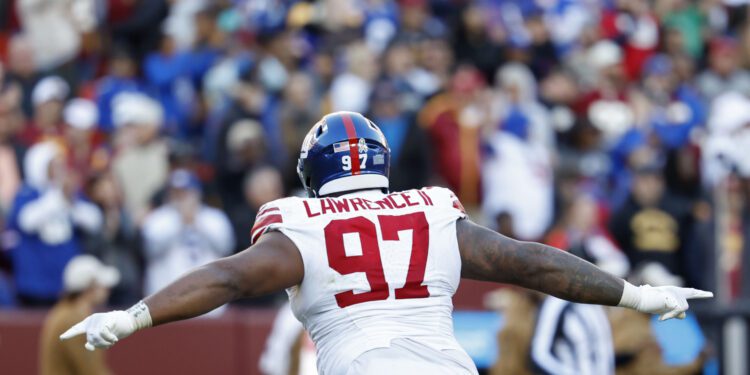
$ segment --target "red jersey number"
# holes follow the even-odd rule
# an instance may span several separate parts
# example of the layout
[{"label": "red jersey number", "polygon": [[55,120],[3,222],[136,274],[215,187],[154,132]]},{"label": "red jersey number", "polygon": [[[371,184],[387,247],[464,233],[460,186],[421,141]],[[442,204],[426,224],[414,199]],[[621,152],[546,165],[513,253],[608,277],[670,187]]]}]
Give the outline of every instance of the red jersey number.
[{"label": "red jersey number", "polygon": [[[376,224],[362,216],[352,218],[332,221],[324,228],[327,255],[330,267],[343,275],[359,272],[364,272],[370,286],[370,291],[356,294],[352,291],[341,292],[335,295],[338,306],[342,308],[360,303],[387,299],[389,295],[389,288],[385,279],[377,237]],[[384,241],[399,241],[399,232],[412,229],[412,248],[409,266],[404,286],[394,290],[396,299],[419,298],[429,297],[428,287],[422,284],[424,278],[429,245],[429,225],[423,212],[416,212],[411,214],[399,215],[379,215],[378,220]],[[347,256],[344,247],[344,237],[345,233],[357,233],[361,244],[362,255]]]}]

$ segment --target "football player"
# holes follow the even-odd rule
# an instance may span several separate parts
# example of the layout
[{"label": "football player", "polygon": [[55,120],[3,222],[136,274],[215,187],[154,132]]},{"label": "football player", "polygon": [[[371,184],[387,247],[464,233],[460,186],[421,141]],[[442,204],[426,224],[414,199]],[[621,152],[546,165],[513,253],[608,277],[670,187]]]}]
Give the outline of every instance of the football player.
[{"label": "football player", "polygon": [[269,202],[259,210],[251,235],[253,243],[247,250],[202,266],[125,311],[113,311],[91,315],[61,335],[62,340],[86,333],[87,349],[108,348],[138,330],[201,315],[235,299],[262,295],[286,289],[295,315],[303,323],[317,347],[320,374],[477,374],[474,364],[454,338],[452,323],[452,299],[461,278],[514,284],[574,302],[618,306],[661,315],[661,319],[683,318],[690,298],[710,298],[713,293],[689,288],[634,286],[569,253],[537,243],[515,241],[470,221],[456,196],[448,189],[437,187],[389,193],[389,148],[381,129],[359,113],[339,112],[327,115],[310,129],[303,143],[297,169],[309,198],[290,197]]}]

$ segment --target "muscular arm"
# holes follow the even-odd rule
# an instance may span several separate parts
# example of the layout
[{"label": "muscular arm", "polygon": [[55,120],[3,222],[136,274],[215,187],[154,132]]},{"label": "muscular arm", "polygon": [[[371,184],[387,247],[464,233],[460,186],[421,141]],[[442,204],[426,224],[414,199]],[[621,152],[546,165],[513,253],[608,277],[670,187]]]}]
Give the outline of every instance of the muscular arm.
[{"label": "muscular arm", "polygon": [[141,301],[126,311],[114,311],[94,314],[73,326],[60,336],[63,341],[85,333],[87,339],[85,345],[87,349],[108,348],[137,331],[148,327],[190,318],[203,314],[237,298],[257,296],[277,291],[301,283],[304,275],[303,261],[294,243],[283,234],[273,232],[263,235],[256,244],[238,254],[209,263],[183,276],[165,288]]},{"label": "muscular arm", "polygon": [[[539,244],[514,241],[464,219],[457,222],[457,234],[462,261],[462,276],[471,279],[511,283],[546,293],[575,302],[625,306],[644,312],[661,314],[661,320],[684,316],[688,306],[687,299],[712,297],[712,293],[688,288],[634,286],[599,269],[593,265],[562,251]],[[140,329],[200,315],[236,298],[265,294],[301,283],[305,274],[301,256],[292,241],[280,233],[268,233],[256,244],[239,254],[213,262],[186,275],[127,311],[115,311],[93,314],[75,325],[61,335],[61,339],[68,339],[86,333],[88,349],[108,348]]]},{"label": "muscular arm", "polygon": [[602,270],[588,262],[561,250],[538,243],[516,241],[474,223],[467,219],[458,220],[456,227],[459,246],[462,262],[462,278],[513,284],[575,302],[616,306],[623,295],[624,281]]},{"label": "muscular arm", "polygon": [[148,297],[144,301],[148,307],[153,325],[157,325],[201,315],[235,299],[269,294],[300,283],[304,274],[302,259],[294,243],[283,234],[276,232],[269,232],[260,237],[259,241],[249,248],[235,255],[217,260],[201,267],[187,274],[160,291]]}]

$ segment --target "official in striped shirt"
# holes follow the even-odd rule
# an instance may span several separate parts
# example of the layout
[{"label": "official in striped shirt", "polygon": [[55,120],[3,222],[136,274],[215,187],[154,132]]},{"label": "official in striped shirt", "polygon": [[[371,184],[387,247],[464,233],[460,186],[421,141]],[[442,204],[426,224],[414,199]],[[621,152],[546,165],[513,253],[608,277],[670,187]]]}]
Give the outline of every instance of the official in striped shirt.
[{"label": "official in striped shirt", "polygon": [[536,327],[532,338],[530,354],[532,365],[536,373],[555,375],[599,375],[614,374],[614,354],[610,326],[604,310],[601,306],[585,304],[572,303],[564,300],[549,296],[542,303],[537,316]]}]

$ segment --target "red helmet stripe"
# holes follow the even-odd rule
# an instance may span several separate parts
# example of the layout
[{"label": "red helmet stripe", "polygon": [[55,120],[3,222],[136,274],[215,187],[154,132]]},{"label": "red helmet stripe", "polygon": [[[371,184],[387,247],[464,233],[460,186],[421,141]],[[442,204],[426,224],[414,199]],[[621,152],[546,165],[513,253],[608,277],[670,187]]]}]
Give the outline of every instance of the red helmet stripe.
[{"label": "red helmet stripe", "polygon": [[349,145],[349,150],[351,161],[351,171],[352,175],[360,175],[360,168],[358,148],[358,141],[356,131],[352,120],[349,114],[343,114],[341,115],[343,122],[347,134]]}]

